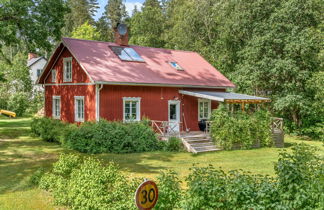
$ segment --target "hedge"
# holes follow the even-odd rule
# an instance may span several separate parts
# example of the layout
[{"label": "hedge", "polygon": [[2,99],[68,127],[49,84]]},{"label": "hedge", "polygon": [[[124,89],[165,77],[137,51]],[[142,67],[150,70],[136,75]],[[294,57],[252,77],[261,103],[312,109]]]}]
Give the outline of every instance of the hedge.
[{"label": "hedge", "polygon": [[33,134],[42,138],[43,140],[51,142],[59,142],[65,147],[85,153],[95,154],[100,153],[127,153],[140,152],[155,151],[159,150],[176,152],[182,150],[182,142],[177,138],[173,137],[168,140],[170,141],[162,141],[158,139],[155,133],[146,121],[130,123],[114,122],[103,120],[98,121],[100,122],[86,122],[78,126],[74,124],[63,123],[61,121],[49,118],[33,118],[31,125],[31,130]]}]

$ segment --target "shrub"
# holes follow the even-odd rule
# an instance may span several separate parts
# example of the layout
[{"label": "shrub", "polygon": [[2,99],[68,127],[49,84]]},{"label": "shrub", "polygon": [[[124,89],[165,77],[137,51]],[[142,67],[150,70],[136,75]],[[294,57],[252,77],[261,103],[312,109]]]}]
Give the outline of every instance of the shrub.
[{"label": "shrub", "polygon": [[15,112],[17,116],[22,116],[25,112],[29,105],[28,97],[26,93],[15,93],[9,97],[8,104],[8,109],[11,111]]},{"label": "shrub", "polygon": [[170,137],[167,142],[166,147],[166,151],[177,152],[182,150],[182,142],[179,138],[175,137]]},{"label": "shrub", "polygon": [[275,166],[275,170],[278,177],[279,188],[282,205],[289,209],[315,209],[320,207],[320,201],[324,202],[323,188],[324,190],[324,175],[323,171],[324,167],[324,163],[322,159],[317,156],[315,147],[311,147],[304,144],[298,144],[293,147],[291,155],[285,151],[280,153],[278,161]]},{"label": "shrub", "polygon": [[87,158],[83,159],[78,156],[69,154],[71,155],[61,155],[58,161],[54,165],[52,172],[45,174],[42,178],[40,184],[40,188],[50,191],[53,195],[55,204],[69,207],[72,209],[135,209],[133,198],[136,188],[139,184],[139,180],[128,180],[120,173],[118,168],[114,163],[110,163],[105,167],[99,160],[92,158]]},{"label": "shrub", "polygon": [[244,113],[245,112],[230,113],[223,108],[219,108],[213,112],[212,119],[211,129],[211,133],[212,137],[216,144],[222,147],[227,150],[239,148],[244,149],[248,149],[253,147],[268,146],[272,145],[272,142],[270,132],[270,117],[269,113],[261,111],[252,114]]},{"label": "shrub", "polygon": [[187,179],[188,185],[183,206],[186,209],[323,209],[324,203],[324,197],[323,193],[324,185],[324,165],[323,158],[319,158],[311,147],[304,145],[295,145],[292,150],[292,154],[285,151],[280,153],[278,161],[275,167],[277,177],[273,178],[262,175],[254,175],[241,171],[231,171],[227,173],[211,166],[205,167],[193,167]]},{"label": "shrub", "polygon": [[59,120],[57,120],[49,118],[33,118],[32,122],[31,123],[31,131],[34,135],[39,136],[42,140],[50,142],[61,142],[63,137],[69,128],[69,126],[63,123]]},{"label": "shrub", "polygon": [[122,153],[141,152],[159,150],[159,144],[155,134],[153,130],[147,125],[141,122],[124,124],[120,122],[110,122],[105,120],[101,120],[98,122],[87,122],[81,125],[77,128],[71,129],[66,134],[64,138],[65,139],[64,144],[69,148],[77,150],[81,152],[90,153],[103,153],[105,152]]},{"label": "shrub", "polygon": [[158,201],[156,207],[156,209],[166,210],[173,209],[180,207],[181,191],[180,185],[181,181],[179,181],[179,179],[177,175],[174,171],[168,170],[169,171],[161,172],[160,174],[157,178],[157,183],[159,191],[159,196]]}]

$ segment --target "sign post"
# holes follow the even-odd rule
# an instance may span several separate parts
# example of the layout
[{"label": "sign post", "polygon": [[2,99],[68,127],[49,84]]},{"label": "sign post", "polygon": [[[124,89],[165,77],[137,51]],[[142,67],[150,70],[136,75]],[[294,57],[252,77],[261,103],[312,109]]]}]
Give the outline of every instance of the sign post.
[{"label": "sign post", "polygon": [[135,195],[135,201],[138,208],[138,209],[143,210],[150,210],[155,206],[158,199],[158,189],[156,184],[155,183],[155,182],[149,180],[145,180],[137,189]]}]

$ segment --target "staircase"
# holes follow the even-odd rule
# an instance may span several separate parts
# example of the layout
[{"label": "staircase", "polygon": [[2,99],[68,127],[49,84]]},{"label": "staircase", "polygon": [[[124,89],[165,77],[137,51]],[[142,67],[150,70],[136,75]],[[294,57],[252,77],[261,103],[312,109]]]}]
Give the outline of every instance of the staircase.
[{"label": "staircase", "polygon": [[217,149],[214,143],[212,142],[211,138],[208,134],[202,133],[200,134],[193,134],[185,135],[181,137],[183,143],[188,152],[196,153],[209,152],[222,150],[218,148]]}]

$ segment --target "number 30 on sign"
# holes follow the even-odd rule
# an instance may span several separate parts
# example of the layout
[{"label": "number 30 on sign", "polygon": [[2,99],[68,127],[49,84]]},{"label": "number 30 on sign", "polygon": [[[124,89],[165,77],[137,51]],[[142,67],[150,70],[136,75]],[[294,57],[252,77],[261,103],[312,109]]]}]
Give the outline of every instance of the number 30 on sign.
[{"label": "number 30 on sign", "polygon": [[157,186],[154,182],[149,180],[150,181],[145,181],[140,185],[136,191],[135,195],[135,199],[137,207],[141,210],[148,210],[152,209],[155,205],[158,199],[158,190]]}]

